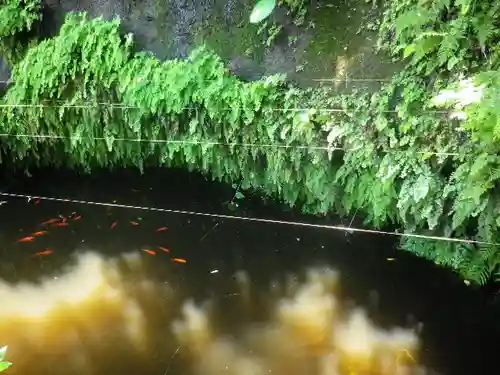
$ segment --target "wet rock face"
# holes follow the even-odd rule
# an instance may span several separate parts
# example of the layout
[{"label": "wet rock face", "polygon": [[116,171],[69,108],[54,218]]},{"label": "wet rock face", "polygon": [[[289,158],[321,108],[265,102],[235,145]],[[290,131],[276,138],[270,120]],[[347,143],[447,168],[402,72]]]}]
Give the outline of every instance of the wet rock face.
[{"label": "wet rock face", "polygon": [[257,62],[251,59],[251,58],[239,56],[234,58],[230,61],[229,68],[231,73],[239,78],[244,81],[254,81],[258,80],[264,76],[266,72],[264,68]]},{"label": "wet rock face", "polygon": [[[148,51],[161,60],[176,58],[186,58],[196,46],[204,44],[213,49],[228,65],[229,70],[244,81],[254,81],[265,76],[281,73],[285,73],[290,81],[303,87],[314,85],[317,78],[336,78],[342,75],[359,78],[388,77],[394,72],[388,69],[372,51],[374,41],[358,33],[357,29],[363,24],[359,10],[366,0],[312,0],[305,25],[297,27],[292,16],[283,8],[276,8],[268,19],[270,24],[281,25],[281,31],[273,41],[269,42],[269,30],[258,35],[259,25],[251,25],[248,18],[256,0],[44,0],[43,20],[41,30],[44,37],[56,36],[68,12],[87,12],[89,18],[101,16],[105,19],[120,18],[123,33],[133,33],[137,51]],[[0,63],[0,80],[7,80],[10,72]]]}]

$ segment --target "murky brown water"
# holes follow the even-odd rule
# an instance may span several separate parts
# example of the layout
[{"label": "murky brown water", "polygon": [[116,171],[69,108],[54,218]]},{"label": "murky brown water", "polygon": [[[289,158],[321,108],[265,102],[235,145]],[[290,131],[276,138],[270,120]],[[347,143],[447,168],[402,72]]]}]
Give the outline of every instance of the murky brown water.
[{"label": "murky brown water", "polygon": [[[93,252],[82,251],[74,267],[58,277],[48,278],[38,285],[24,283],[13,286],[6,283],[0,284],[0,301],[7,301],[0,307],[0,338],[9,344],[9,359],[16,364],[9,370],[9,374],[52,374],[97,375],[125,373],[159,374],[168,373],[206,375],[229,374],[233,375],[268,374],[286,375],[375,374],[417,374],[418,338],[412,331],[399,329],[388,331],[379,330],[371,324],[362,310],[345,311],[334,296],[338,285],[338,273],[328,269],[308,271],[302,281],[293,277],[276,292],[253,290],[250,277],[244,272],[234,274],[234,293],[226,295],[232,300],[230,305],[219,302],[220,298],[207,299],[204,303],[195,303],[169,282],[170,269],[175,266],[166,262],[158,263],[138,252],[107,260]],[[259,324],[254,319],[252,293],[267,293],[267,319]],[[235,316],[230,322],[223,320],[228,313]]]}]

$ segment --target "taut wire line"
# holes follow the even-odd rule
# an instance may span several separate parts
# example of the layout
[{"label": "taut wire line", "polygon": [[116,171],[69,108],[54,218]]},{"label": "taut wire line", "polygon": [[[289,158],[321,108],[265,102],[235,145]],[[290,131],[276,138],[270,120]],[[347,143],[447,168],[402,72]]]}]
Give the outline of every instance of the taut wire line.
[{"label": "taut wire line", "polygon": [[[28,104],[15,104],[1,103],[0,108],[77,108],[79,109],[104,107],[122,109],[139,109],[143,107],[133,106],[120,103],[102,102],[96,102],[94,103],[90,102],[90,104],[34,104],[36,103]],[[330,113],[344,113],[349,111],[342,108],[319,108],[315,107],[303,108],[295,108],[268,108],[267,110],[274,112],[303,112],[313,110]],[[426,110],[421,113],[429,113],[449,115],[450,111],[434,110]],[[189,107],[184,107],[180,110],[198,110],[201,108]],[[386,110],[381,113],[398,113],[398,110]],[[223,109],[230,111],[234,109],[229,106]],[[62,103],[64,101],[58,101]]]},{"label": "taut wire line", "polygon": [[[280,148],[293,149],[322,150],[327,151],[339,151],[348,152],[356,150],[360,148],[345,149],[347,148],[328,146],[309,146],[297,145],[275,144],[244,143],[226,142],[200,141],[178,140],[154,139],[130,138],[113,138],[113,141],[126,142],[145,142],[171,144],[187,144],[194,145],[217,146],[244,147]],[[39,139],[82,139],[98,141],[108,140],[104,137],[68,136],[54,135],[20,134],[0,133],[0,137],[36,138]],[[452,152],[424,151],[412,151],[412,153],[418,154],[442,156],[460,156],[460,153]],[[405,153],[408,151],[402,150],[383,151],[388,154],[397,153]]]},{"label": "taut wire line", "polygon": [[312,81],[319,82],[347,82],[345,83],[352,82],[390,82],[393,80],[389,78],[383,79],[385,78],[351,78],[345,77],[347,78],[327,78],[311,79]]},{"label": "taut wire line", "polygon": [[161,212],[197,216],[209,217],[223,219],[240,220],[250,222],[254,222],[295,226],[342,231],[363,233],[388,235],[401,237],[427,239],[431,240],[471,244],[495,246],[500,246],[500,243],[495,243],[482,241],[470,240],[463,238],[456,238],[436,236],[430,236],[417,234],[393,232],[370,229],[357,228],[341,226],[326,225],[301,222],[277,220],[252,217],[245,217],[230,215],[199,212],[183,210],[166,209],[153,207],[136,206],[112,203],[87,201],[83,200],[69,199],[39,196],[0,192],[0,196],[16,198],[35,199],[51,201],[71,203],[109,207],[135,209],[149,211]]},{"label": "taut wire line", "polygon": [[[347,78],[327,78],[311,79],[312,81],[319,82],[389,82],[392,80],[389,78],[351,78],[345,77]],[[15,82],[12,80],[0,80],[1,85],[2,84],[10,84]]]}]

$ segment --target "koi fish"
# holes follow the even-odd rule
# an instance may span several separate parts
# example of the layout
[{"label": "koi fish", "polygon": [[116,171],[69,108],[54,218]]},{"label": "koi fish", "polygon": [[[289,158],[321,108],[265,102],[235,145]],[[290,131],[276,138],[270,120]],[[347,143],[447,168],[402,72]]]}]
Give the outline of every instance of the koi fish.
[{"label": "koi fish", "polygon": [[35,237],[36,237],[44,235],[48,233],[47,231],[38,231],[36,232],[35,232],[31,235]]},{"label": "koi fish", "polygon": [[36,205],[40,204],[41,200],[39,199],[38,199],[33,203]]},{"label": "koi fish", "polygon": [[142,251],[150,255],[156,255],[156,252],[155,252],[151,250],[146,249],[142,249]]},{"label": "koi fish", "polygon": [[36,238],[33,236],[27,236],[22,238],[17,241],[19,243],[30,242],[34,240]]},{"label": "koi fish", "polygon": [[168,231],[170,229],[167,227],[163,227],[156,229],[156,232]]},{"label": "koi fish", "polygon": [[67,227],[69,224],[68,223],[64,221],[65,222],[56,223],[52,225],[55,227]]},{"label": "koi fish", "polygon": [[170,250],[167,248],[159,246],[158,248],[164,252],[170,254]]},{"label": "koi fish", "polygon": [[55,219],[51,219],[41,223],[41,225],[47,225],[59,222],[62,219],[58,218],[53,218]]},{"label": "koi fish", "polygon": [[118,222],[114,222],[112,223],[110,228],[113,229],[117,226]]},{"label": "koi fish", "polygon": [[34,254],[34,256],[44,256],[52,254],[54,252],[51,250],[44,250],[46,251],[39,252]]},{"label": "koi fish", "polygon": [[81,219],[83,217],[80,215],[75,217],[74,216],[73,220],[76,221]]},{"label": "koi fish", "polygon": [[134,226],[138,226],[140,224],[138,222],[130,221],[130,224]]},{"label": "koi fish", "polygon": [[183,264],[187,263],[187,260],[179,258],[172,258],[172,261],[176,263],[180,263]]}]

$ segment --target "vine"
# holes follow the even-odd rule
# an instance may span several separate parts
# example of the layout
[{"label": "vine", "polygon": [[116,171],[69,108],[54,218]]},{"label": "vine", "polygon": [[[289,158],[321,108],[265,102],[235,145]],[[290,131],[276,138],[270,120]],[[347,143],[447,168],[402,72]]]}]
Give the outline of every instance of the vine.
[{"label": "vine", "polygon": [[[5,133],[38,134],[68,138],[10,138],[0,143],[4,155],[10,155],[21,166],[52,164],[90,170],[96,166],[117,167],[133,165],[141,169],[147,165],[182,166],[210,173],[214,178],[228,182],[242,181],[236,191],[254,189],[278,197],[291,206],[300,205],[304,211],[320,214],[334,211],[346,214],[365,213],[367,223],[378,227],[393,224],[412,232],[461,237],[493,243],[499,242],[500,199],[497,187],[500,167],[497,145],[499,136],[497,52],[493,46],[497,41],[495,3],[456,1],[401,0],[388,3],[380,28],[380,48],[407,62],[406,67],[376,94],[359,91],[346,95],[337,95],[325,88],[302,90],[289,86],[281,75],[245,83],[230,75],[219,57],[204,47],[197,48],[187,60],[161,62],[147,53],[133,54],[133,36],[119,34],[119,21],[89,20],[81,13],[69,14],[58,36],[44,41],[30,49],[14,67],[12,84],[3,100],[4,104],[37,103],[46,107],[10,108],[0,112],[0,130]],[[500,253],[496,246],[477,246],[418,240],[403,240],[400,247],[439,264],[453,268],[468,280],[483,284],[499,275]],[[215,144],[204,143],[280,144],[287,147],[245,147]],[[170,144],[159,142],[117,142],[117,138],[176,141]],[[476,93],[474,100],[456,101],[459,90]],[[332,145],[331,151],[302,147]],[[487,32],[481,29],[490,21],[495,30]],[[331,113],[323,108],[335,108],[341,111]],[[97,104],[104,102],[121,104],[114,106]],[[452,50],[456,59],[450,64]],[[309,108],[298,111],[291,108]]]}]

